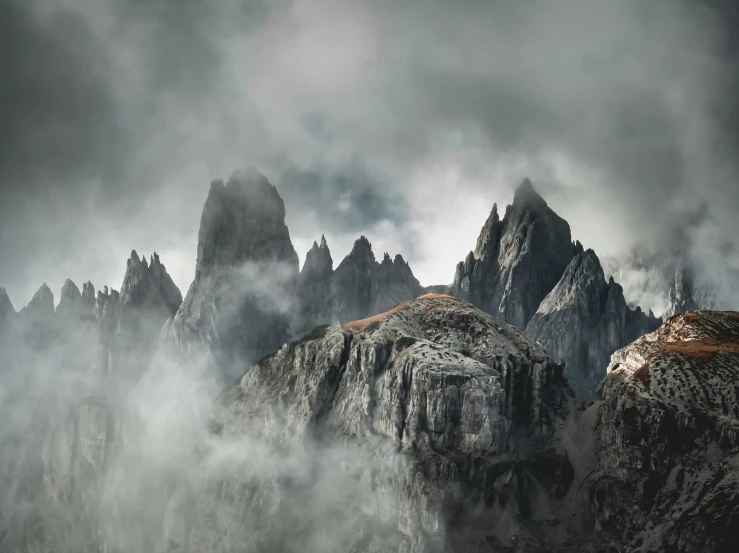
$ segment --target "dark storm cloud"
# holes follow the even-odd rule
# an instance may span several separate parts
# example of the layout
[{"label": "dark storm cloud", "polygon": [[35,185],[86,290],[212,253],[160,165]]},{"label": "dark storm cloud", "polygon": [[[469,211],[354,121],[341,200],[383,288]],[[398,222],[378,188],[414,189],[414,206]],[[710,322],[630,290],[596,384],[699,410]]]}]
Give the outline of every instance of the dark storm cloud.
[{"label": "dark storm cloud", "polygon": [[4,257],[16,260],[0,267],[0,279],[20,306],[41,280],[70,277],[117,285],[127,251],[157,249],[183,288],[191,277],[198,218],[209,181],[253,163],[265,173],[285,196],[288,222],[299,253],[323,232],[330,234],[333,256],[340,260],[358,233],[366,233],[378,248],[400,248],[426,283],[449,280],[455,263],[470,249],[493,201],[510,202],[512,186],[528,175],[553,207],[569,220],[578,239],[606,254],[640,243],[653,248],[705,249],[738,234],[734,214],[739,201],[736,183],[737,125],[736,7],[729,0],[625,2],[578,0],[375,2],[320,0],[298,2],[134,0],[61,0],[57,3],[8,1],[2,4],[2,70],[13,82],[3,93],[2,160],[2,224],[0,238]]},{"label": "dark storm cloud", "polygon": [[[549,10],[544,2],[465,4],[455,17],[448,5],[435,4],[433,10],[417,6],[411,13],[420,28],[436,29],[406,42],[407,93],[413,100],[402,95],[393,98],[418,125],[474,125],[480,128],[494,157],[504,152],[521,152],[530,159],[546,156],[548,150],[596,171],[605,183],[585,182],[576,188],[584,210],[593,196],[600,193],[616,196],[614,208],[623,210],[623,223],[647,223],[652,237],[666,229],[676,197],[691,203],[707,192],[736,203],[731,185],[716,175],[713,184],[697,183],[711,171],[734,170],[717,165],[731,161],[714,156],[712,148],[721,144],[725,111],[736,110],[725,87],[731,59],[717,50],[727,30],[722,27],[719,14],[705,10],[696,4],[620,2],[608,3],[567,1],[557,4],[561,11]],[[724,102],[722,110],[711,109]]]},{"label": "dark storm cloud", "polygon": [[[358,233],[377,221],[389,221],[400,224],[405,218],[406,203],[399,191],[393,189],[393,182],[365,166],[361,159],[355,158],[346,165],[339,167],[318,163],[307,169],[288,167],[281,171],[280,191],[287,204],[301,208],[293,218],[294,222],[300,220],[301,215],[309,216],[309,224],[301,224],[301,232],[319,229],[334,233]],[[310,216],[321,213],[327,205],[332,208],[320,221],[312,220]]]},{"label": "dark storm cloud", "polygon": [[[0,7],[0,73],[3,83],[0,89],[0,246],[4,260],[0,267],[0,279],[18,291],[18,284],[38,279],[32,286],[38,287],[46,276],[31,273],[40,267],[32,262],[34,255],[44,256],[56,248],[63,248],[64,236],[73,242],[82,232],[78,227],[87,195],[97,190],[89,183],[115,180],[120,174],[127,155],[128,135],[118,123],[104,47],[81,15],[63,11],[41,19],[32,11],[30,2],[1,2]],[[26,297],[16,298],[16,303],[23,305],[28,299],[29,287],[22,287]]]},{"label": "dark storm cloud", "polygon": [[[0,89],[0,169],[2,190],[46,185],[43,179],[61,176],[58,185],[73,184],[72,177],[115,174],[124,152],[125,135],[117,123],[104,48],[81,15],[68,12],[56,13],[42,21],[31,12],[27,3],[5,2],[0,5],[0,72],[3,76],[3,85]],[[3,208],[8,209],[9,205],[3,202]]]}]

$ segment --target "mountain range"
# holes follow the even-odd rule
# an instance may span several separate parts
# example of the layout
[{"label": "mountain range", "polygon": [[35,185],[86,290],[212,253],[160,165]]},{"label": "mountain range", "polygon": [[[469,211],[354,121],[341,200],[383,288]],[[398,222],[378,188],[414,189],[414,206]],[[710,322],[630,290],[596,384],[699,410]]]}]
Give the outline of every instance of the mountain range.
[{"label": "mountain range", "polygon": [[147,259],[132,251],[119,292],[66,282],[55,310],[52,292],[45,284],[18,313],[0,288],[0,345],[3,428],[0,438],[2,510],[0,517],[0,547],[15,552],[264,551],[405,551],[730,551],[739,539],[739,497],[736,493],[739,437],[739,314],[702,311],[688,277],[677,278],[666,322],[627,303],[622,286],[606,274],[597,255],[571,238],[570,227],[524,179],[501,219],[494,205],[473,250],[457,266],[453,283],[423,288],[402,256],[377,258],[364,235],[335,269],[326,239],[314,242],[301,269],[285,221],[285,206],[275,186],[253,168],[212,183],[200,220],[195,277],[184,299],[156,254]]}]

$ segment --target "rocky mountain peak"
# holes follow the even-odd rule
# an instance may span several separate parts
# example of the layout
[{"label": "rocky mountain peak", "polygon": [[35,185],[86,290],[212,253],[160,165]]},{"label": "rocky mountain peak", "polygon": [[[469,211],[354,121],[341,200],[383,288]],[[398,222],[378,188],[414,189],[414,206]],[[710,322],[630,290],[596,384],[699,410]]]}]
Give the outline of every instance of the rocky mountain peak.
[{"label": "rocky mountain peak", "polygon": [[285,222],[285,205],[276,188],[260,173],[252,168],[234,172],[226,184],[219,180],[213,181],[201,218],[198,241],[196,273],[221,268],[237,267],[246,262],[279,262],[293,265],[297,274],[298,258],[290,240],[289,232]]},{"label": "rocky mountain peak", "polygon": [[333,260],[324,236],[322,236],[320,246],[315,240],[311,249],[307,252],[301,275],[312,276],[330,276],[333,271]]},{"label": "rocky mountain peak", "polygon": [[117,309],[119,302],[120,296],[119,292],[113,289],[109,290],[108,286],[104,286],[102,290],[98,290],[96,297],[94,308],[94,314],[99,320],[106,316],[107,312],[107,318],[112,317],[112,313],[114,309]]},{"label": "rocky mountain peak", "polygon": [[674,274],[674,279],[667,293],[667,306],[664,315],[665,318],[669,318],[677,314],[689,311],[697,310],[700,308],[694,297],[694,281],[690,267],[688,267],[684,260],[680,260],[676,266]]},{"label": "rocky mountain peak", "polygon": [[73,281],[69,279],[66,279],[61,289],[60,300],[56,310],[57,314],[72,315],[82,315],[86,307],[83,301],[82,295],[79,289]]},{"label": "rocky mountain peak", "polygon": [[599,383],[605,375],[605,368],[612,353],[643,334],[655,328],[662,322],[643,314],[639,308],[633,310],[627,305],[621,286],[611,278],[606,281],[600,261],[592,248],[575,255],[557,284],[542,302],[526,328],[526,333],[546,347],[549,354],[556,360],[567,360],[566,373],[571,385],[580,399],[584,401],[591,400]]},{"label": "rocky mountain peak", "polygon": [[541,195],[538,194],[529,178],[524,178],[515,190],[512,208],[521,210],[523,209],[544,210],[548,208],[548,205]]},{"label": "rocky mountain peak", "polygon": [[[233,172],[227,183],[217,180],[212,182],[202,213],[199,232],[195,278],[173,320],[167,323],[162,332],[161,355],[156,357],[142,385],[149,379],[165,378],[171,368],[171,357],[185,354],[182,364],[190,371],[215,371],[218,377],[228,381],[246,364],[277,348],[288,338],[299,264],[285,221],[285,206],[276,188],[255,168]],[[196,359],[184,353],[194,350],[202,354]]]},{"label": "rocky mountain peak", "polygon": [[155,252],[151,257],[151,264],[147,263],[145,256],[139,257],[134,249],[126,263],[126,270],[121,287],[120,297],[122,305],[132,305],[138,307],[156,308],[163,307],[168,312],[168,316],[173,316],[182,302],[182,296],[180,291],[173,281]]},{"label": "rocky mountain peak", "polygon": [[557,215],[536,192],[529,180],[525,179],[516,190],[513,204],[508,206],[503,221],[499,220],[496,205],[488,218],[479,236],[475,250],[468,255],[466,259],[458,264],[452,289],[452,294],[467,300],[489,313],[523,329],[536,311],[540,303],[558,281],[572,258],[583,250],[580,245],[572,242],[569,224]]},{"label": "rocky mountain peak", "polygon": [[26,316],[35,317],[48,317],[53,316],[55,310],[54,307],[54,295],[45,282],[39,289],[34,295],[28,305],[21,310],[20,313]]},{"label": "rocky mountain peak", "polygon": [[94,307],[96,295],[94,285],[89,281],[85,282],[87,283],[83,283],[83,287],[81,295],[82,296],[82,300],[87,309],[91,311]]},{"label": "rocky mountain peak", "polygon": [[501,224],[498,213],[497,203],[494,203],[491,213],[483,226],[477,240],[476,246],[474,252],[470,252],[475,259],[489,258],[493,259],[497,257],[501,234],[503,225]]},{"label": "rocky mountain peak", "polygon": [[400,254],[396,254],[396,255],[393,260],[394,265],[398,267],[405,268],[410,268],[410,266],[408,262],[404,260],[403,256]]},{"label": "rocky mountain peak", "polygon": [[739,312],[694,311],[673,317],[656,330],[614,353],[591,413],[592,426],[582,430],[593,433],[585,452],[595,462],[578,497],[585,501],[578,513],[591,517],[590,530],[580,538],[595,551],[733,551],[739,541],[739,514],[734,507],[739,504],[739,470],[736,462],[739,438]]},{"label": "rocky mountain peak", "polygon": [[374,263],[375,259],[371,244],[367,238],[362,234],[359,239],[356,240],[348,257],[355,259],[362,259],[367,260],[371,259]]}]

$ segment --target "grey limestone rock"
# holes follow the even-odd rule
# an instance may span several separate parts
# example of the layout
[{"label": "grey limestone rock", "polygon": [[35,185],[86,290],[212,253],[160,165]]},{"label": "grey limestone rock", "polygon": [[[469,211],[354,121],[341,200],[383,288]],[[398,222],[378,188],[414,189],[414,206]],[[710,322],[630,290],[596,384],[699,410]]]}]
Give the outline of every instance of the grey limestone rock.
[{"label": "grey limestone rock", "polygon": [[54,313],[54,298],[53,294],[47,285],[44,283],[34,295],[28,305],[20,310],[20,315],[28,320],[48,319],[52,317]]},{"label": "grey limestone rock", "polygon": [[452,289],[452,294],[523,330],[541,302],[559,280],[573,257],[582,251],[582,245],[572,242],[568,223],[557,215],[537,193],[529,180],[525,179],[516,190],[513,202],[506,210],[504,217],[500,221],[495,205],[479,236],[475,250],[469,253],[465,261],[458,264]]},{"label": "grey limestone rock", "polygon": [[331,281],[333,274],[333,260],[324,236],[322,235],[320,245],[316,241],[306,256],[305,262],[298,278],[296,289],[296,310],[292,325],[294,334],[303,334],[319,323],[333,323],[334,319],[331,295]]},{"label": "grey limestone rock", "polygon": [[581,432],[590,434],[579,457],[587,460],[582,475],[564,504],[585,522],[580,527],[570,524],[567,544],[579,543],[582,551],[680,552],[685,553],[734,551],[739,537],[739,312],[694,311],[673,317],[656,331],[613,354],[606,377],[598,392],[598,401],[590,408]]},{"label": "grey limestone rock", "polygon": [[148,263],[145,257],[139,258],[137,252],[133,250],[127,264],[118,301],[120,308],[117,324],[109,338],[109,372],[113,380],[111,384],[118,394],[123,394],[135,384],[149,367],[157,348],[160,331],[167,320],[174,316],[182,301],[182,295],[155,252]]},{"label": "grey limestone rock", "polygon": [[362,236],[355,242],[350,253],[342,261],[337,268],[332,278],[331,285],[332,304],[334,316],[336,321],[346,322],[368,316],[373,302],[372,292],[373,288],[372,282],[377,263],[369,241],[366,237]]},{"label": "grey limestone rock", "polygon": [[187,367],[186,371],[216,371],[221,384],[230,381],[254,360],[280,347],[288,337],[290,320],[294,303],[295,284],[298,273],[298,259],[291,243],[288,229],[284,222],[285,212],[284,204],[275,187],[255,169],[235,172],[225,184],[219,180],[213,182],[203,210],[199,230],[195,278],[175,315],[163,328],[158,354],[146,378],[166,378],[172,359],[179,357]]},{"label": "grey limestone rock", "polygon": [[543,301],[526,327],[526,334],[543,345],[554,360],[566,361],[566,375],[578,398],[584,401],[591,401],[603,377],[611,354],[640,336],[657,328],[662,322],[651,314],[643,314],[639,308],[632,310],[625,301],[622,289],[612,278],[606,281],[599,259],[592,250],[587,250],[573,258],[559,282]]},{"label": "grey limestone rock", "polygon": [[355,243],[350,254],[344,258],[334,272],[331,268],[331,258],[324,238],[320,246],[315,245],[306,258],[306,263],[298,280],[298,304],[294,327],[296,335],[307,332],[317,324],[337,324],[369,316],[376,313],[385,311],[400,302],[411,300],[423,294],[424,290],[401,255],[396,255],[393,260],[386,252],[381,262],[377,262],[368,239],[362,235]]},{"label": "grey limestone rock", "polygon": [[[259,436],[273,447],[323,447],[319,444],[348,443],[363,450],[373,471],[357,479],[370,478],[371,486],[357,486],[342,506],[338,522],[351,524],[360,536],[372,524],[382,525],[383,532],[353,551],[494,551],[496,546],[516,551],[536,550],[549,539],[530,525],[529,520],[546,512],[567,487],[571,472],[563,451],[557,451],[553,438],[568,413],[570,393],[562,375],[562,367],[548,360],[543,349],[514,328],[496,320],[463,301],[447,296],[424,296],[376,316],[339,326],[321,327],[299,341],[284,345],[278,352],[258,362],[219,398],[223,407],[215,423],[223,440],[247,440]],[[246,536],[229,528],[196,523],[185,551],[206,550],[222,535],[231,543],[258,538],[253,534]],[[254,513],[253,502],[264,499],[229,488],[238,512]],[[270,496],[290,501],[289,488],[277,478]],[[198,516],[209,520],[218,515],[207,506],[217,504],[205,496],[197,499],[205,505]],[[330,543],[324,551],[340,551],[340,543]],[[378,505],[378,493],[391,510],[387,512]],[[275,531],[268,523],[260,532]]]},{"label": "grey limestone rock", "polygon": [[64,315],[76,315],[81,314],[83,307],[82,295],[78,287],[70,279],[66,279],[61,289],[60,300],[56,310],[57,314]]}]

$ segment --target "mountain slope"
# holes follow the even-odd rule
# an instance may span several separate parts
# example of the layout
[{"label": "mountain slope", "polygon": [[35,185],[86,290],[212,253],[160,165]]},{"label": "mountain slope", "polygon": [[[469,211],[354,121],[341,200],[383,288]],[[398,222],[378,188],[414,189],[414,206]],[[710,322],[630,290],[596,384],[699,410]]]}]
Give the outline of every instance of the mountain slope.
[{"label": "mountain slope", "polygon": [[470,252],[465,261],[458,264],[452,289],[452,294],[523,330],[534,314],[542,300],[553,288],[574,256],[582,251],[582,245],[572,242],[568,223],[551,210],[543,199],[534,189],[530,181],[526,178],[516,190],[513,202],[506,210],[504,217],[500,220],[495,205],[479,236],[474,252]]},{"label": "mountain slope", "polygon": [[194,280],[173,319],[163,329],[159,356],[145,377],[157,379],[160,371],[163,379],[173,371],[169,358],[174,355],[191,371],[207,371],[221,384],[232,379],[257,358],[279,347],[287,339],[296,278],[298,274],[298,260],[286,225],[284,204],[275,187],[254,168],[233,174],[226,184],[219,180],[213,182],[201,216]]},{"label": "mountain slope", "polygon": [[573,258],[559,282],[543,301],[526,327],[526,334],[543,345],[554,359],[565,360],[567,377],[577,396],[585,402],[592,399],[598,386],[605,375],[605,370],[612,353],[640,336],[657,328],[662,323],[659,319],[628,307],[621,288],[612,278],[607,283],[597,256],[592,250],[587,250]]},{"label": "mountain slope", "polygon": [[[549,537],[536,520],[550,515],[573,475],[556,437],[567,415],[570,397],[560,366],[549,362],[542,349],[515,329],[452,297],[428,296],[397,306],[389,312],[339,327],[323,327],[254,364],[240,380],[222,393],[207,434],[180,430],[157,433],[157,421],[141,421],[143,433],[130,434],[131,420],[98,402],[84,402],[47,442],[45,496],[50,511],[74,509],[84,514],[75,528],[91,528],[89,547],[126,549],[134,525],[141,550],[194,552],[244,550],[268,553],[295,551],[379,552],[489,551],[512,546],[514,551],[546,550]],[[179,453],[149,465],[150,435],[158,449]],[[76,540],[75,534],[60,533],[58,544]],[[176,390],[161,387],[162,401]],[[91,444],[85,448],[74,448],[76,442]]]},{"label": "mountain slope", "polygon": [[587,523],[581,529],[570,527],[569,543],[588,544],[586,551],[680,552],[686,553],[735,551],[739,536],[739,312],[696,311],[675,316],[653,333],[644,336],[614,354],[596,401],[581,430],[591,435],[579,456],[591,459],[590,470],[582,472],[565,504],[564,512],[573,511]]},{"label": "mountain slope", "polygon": [[377,262],[367,237],[361,236],[355,243],[350,253],[345,257],[334,271],[328,246],[323,236],[320,247],[316,242],[306,257],[306,262],[298,279],[296,314],[293,323],[294,335],[304,334],[318,324],[339,324],[387,310],[397,303],[414,299],[423,294],[424,290],[413,274],[407,262],[398,254],[393,260],[386,252],[381,262]]}]

